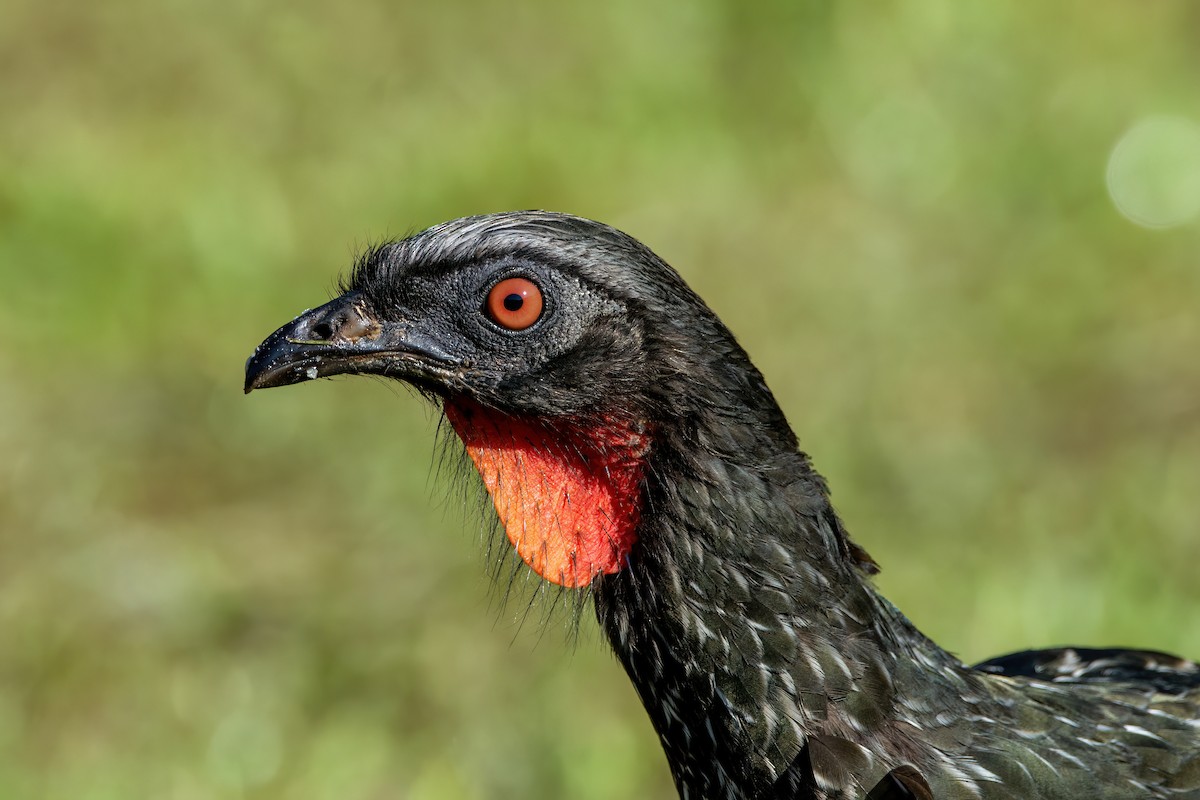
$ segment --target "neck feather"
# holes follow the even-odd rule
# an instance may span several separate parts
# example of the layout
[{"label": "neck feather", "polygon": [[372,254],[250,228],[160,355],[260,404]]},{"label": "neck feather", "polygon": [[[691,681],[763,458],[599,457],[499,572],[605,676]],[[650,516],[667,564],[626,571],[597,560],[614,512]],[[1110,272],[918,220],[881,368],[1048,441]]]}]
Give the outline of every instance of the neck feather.
[{"label": "neck feather", "polygon": [[[825,485],[798,450],[743,449],[721,453],[695,445],[706,433],[693,429],[660,432],[647,462],[643,518],[629,568],[598,580],[596,603],[600,622],[638,690],[659,733],[681,792],[686,788],[690,796],[740,796],[731,787],[767,791],[814,735],[835,735],[862,747],[864,754],[891,752],[904,760],[912,758],[898,714],[910,664],[956,665],[875,592],[827,499]],[[745,435],[768,443],[789,437]]]}]

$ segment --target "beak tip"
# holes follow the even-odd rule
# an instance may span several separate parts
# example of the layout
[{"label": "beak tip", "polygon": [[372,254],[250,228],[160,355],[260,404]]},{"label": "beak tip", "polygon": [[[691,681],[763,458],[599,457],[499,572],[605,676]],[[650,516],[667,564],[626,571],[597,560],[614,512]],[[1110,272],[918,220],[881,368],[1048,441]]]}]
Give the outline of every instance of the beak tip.
[{"label": "beak tip", "polygon": [[268,379],[272,369],[274,359],[268,354],[264,356],[264,345],[259,345],[245,363],[245,374],[243,388],[244,393],[248,394],[255,390],[271,385]]},{"label": "beak tip", "polygon": [[253,390],[299,382],[294,377],[290,380],[286,380],[282,377],[295,371],[287,368],[286,362],[279,363],[280,359],[270,357],[258,358],[261,348],[247,361],[243,386],[243,394],[250,394]]},{"label": "beak tip", "polygon": [[255,387],[255,376],[252,370],[252,366],[254,359],[253,355],[246,360],[244,370],[245,370],[244,385],[244,393],[249,394]]}]

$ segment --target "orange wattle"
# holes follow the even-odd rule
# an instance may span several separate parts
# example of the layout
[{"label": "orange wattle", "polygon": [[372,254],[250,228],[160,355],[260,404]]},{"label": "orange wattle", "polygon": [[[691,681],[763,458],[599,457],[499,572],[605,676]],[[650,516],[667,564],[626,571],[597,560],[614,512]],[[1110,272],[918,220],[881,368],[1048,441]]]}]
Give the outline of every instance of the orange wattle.
[{"label": "orange wattle", "polygon": [[629,422],[617,420],[589,421],[586,425],[560,420],[553,423],[510,416],[465,399],[445,402],[446,417],[461,438],[490,495],[506,534],[521,558],[543,578],[566,587],[584,587],[600,574],[612,574],[622,569],[634,544],[640,513],[640,485],[650,437]]}]

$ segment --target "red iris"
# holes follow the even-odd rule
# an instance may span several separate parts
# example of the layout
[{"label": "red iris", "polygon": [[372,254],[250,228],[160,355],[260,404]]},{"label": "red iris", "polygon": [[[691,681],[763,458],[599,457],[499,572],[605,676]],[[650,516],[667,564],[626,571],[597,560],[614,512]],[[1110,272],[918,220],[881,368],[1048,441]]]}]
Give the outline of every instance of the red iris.
[{"label": "red iris", "polygon": [[518,277],[501,280],[489,292],[485,307],[490,318],[503,328],[515,331],[523,330],[533,325],[540,317],[543,310],[543,297],[539,288],[530,280]]}]

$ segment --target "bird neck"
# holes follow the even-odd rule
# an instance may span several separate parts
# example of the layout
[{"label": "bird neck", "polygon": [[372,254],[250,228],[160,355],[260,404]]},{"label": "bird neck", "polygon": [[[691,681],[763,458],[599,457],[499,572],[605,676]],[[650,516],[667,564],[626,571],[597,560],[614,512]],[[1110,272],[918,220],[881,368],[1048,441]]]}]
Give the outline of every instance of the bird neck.
[{"label": "bird neck", "polygon": [[[743,430],[741,444],[783,443],[782,449],[701,446],[716,434],[692,427],[658,432],[646,469],[642,518],[628,568],[597,581],[596,606],[600,622],[640,694],[664,745],[679,787],[693,796],[738,796],[731,787],[769,789],[812,736],[833,732],[872,753],[893,751],[903,739],[896,697],[921,680],[913,669],[952,670],[958,662],[924,637],[869,584],[862,565],[870,560],[849,541],[829,503],[825,485],[788,433]],[[935,700],[949,708],[956,701],[948,694]],[[740,436],[723,422],[721,436]]]}]

